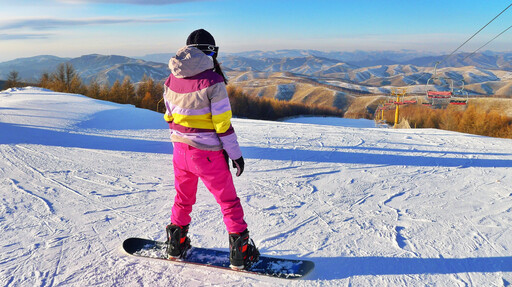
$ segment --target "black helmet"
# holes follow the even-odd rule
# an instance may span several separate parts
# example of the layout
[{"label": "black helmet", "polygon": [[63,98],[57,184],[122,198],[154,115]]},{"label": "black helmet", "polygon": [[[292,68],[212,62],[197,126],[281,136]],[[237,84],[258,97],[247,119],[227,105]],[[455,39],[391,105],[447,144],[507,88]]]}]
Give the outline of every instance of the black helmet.
[{"label": "black helmet", "polygon": [[192,32],[188,37],[186,43],[188,46],[192,46],[196,47],[202,51],[208,56],[217,57],[219,47],[216,47],[215,40],[211,34],[207,31],[203,29],[199,29]]}]

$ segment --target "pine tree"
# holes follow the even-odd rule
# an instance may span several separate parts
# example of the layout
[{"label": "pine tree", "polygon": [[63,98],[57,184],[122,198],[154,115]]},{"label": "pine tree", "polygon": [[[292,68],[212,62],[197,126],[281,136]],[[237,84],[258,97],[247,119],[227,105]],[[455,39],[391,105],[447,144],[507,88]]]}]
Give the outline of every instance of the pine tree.
[{"label": "pine tree", "polygon": [[66,78],[66,65],[64,64],[60,64],[57,68],[57,70],[53,73],[52,74],[50,80],[50,89],[57,92],[67,92],[66,89],[66,85],[68,81]]},{"label": "pine tree", "polygon": [[135,91],[134,87],[131,81],[129,76],[126,76],[123,81],[121,85],[121,94],[122,102],[124,103],[135,104],[135,98],[134,100]]},{"label": "pine tree", "polygon": [[111,101],[121,103],[122,101],[122,89],[119,80],[116,80],[110,89],[109,97],[108,100]]},{"label": "pine tree", "polygon": [[136,91],[136,97],[138,97],[141,101],[145,96],[147,91],[149,91],[148,87],[148,83],[150,80],[150,79],[145,73],[140,83],[138,85]]},{"label": "pine tree", "polygon": [[58,92],[75,93],[80,93],[84,91],[84,87],[81,80],[76,71],[70,63],[63,63],[58,66],[56,71],[50,76],[50,89]]},{"label": "pine tree", "polygon": [[99,96],[98,98],[103,100],[107,100],[107,102],[110,98],[110,87],[107,81],[101,86]]},{"label": "pine tree", "polygon": [[87,91],[86,96],[97,99],[101,98],[100,97],[100,95],[101,87],[96,79],[93,79],[89,84],[87,88]]},{"label": "pine tree", "polygon": [[139,84],[136,91],[136,96],[140,101],[140,107],[148,109],[155,110],[155,112],[157,108],[157,104],[163,96],[163,91],[164,89],[162,84],[158,84],[151,78],[144,75],[143,79]]},{"label": "pine tree", "polygon": [[70,93],[81,94],[86,94],[87,92],[87,88],[82,82],[81,78],[76,74],[71,78],[71,80],[68,88],[68,92]]},{"label": "pine tree", "polygon": [[144,97],[141,102],[141,107],[143,108],[150,109],[154,103],[153,98],[150,92],[148,91],[147,91]]}]

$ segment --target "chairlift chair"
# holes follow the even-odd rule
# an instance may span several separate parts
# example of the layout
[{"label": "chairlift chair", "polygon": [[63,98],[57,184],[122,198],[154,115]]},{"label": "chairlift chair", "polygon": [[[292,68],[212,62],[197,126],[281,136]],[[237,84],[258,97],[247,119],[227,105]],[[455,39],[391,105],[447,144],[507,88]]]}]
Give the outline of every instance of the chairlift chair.
[{"label": "chairlift chair", "polygon": [[[461,83],[462,82],[461,88],[457,91],[456,96],[450,100],[449,104],[452,105],[467,105],[468,99],[468,93],[464,91],[464,82],[462,79]],[[459,95],[463,96],[465,93],[466,97],[465,98],[457,96],[458,95]]]},{"label": "chairlift chair", "polygon": [[[448,99],[452,97],[453,93],[453,79],[437,76],[437,65],[441,62],[436,62],[433,75],[427,80],[426,86],[426,90],[427,98],[430,99]],[[449,91],[443,91],[429,90],[429,85],[431,84],[433,85],[435,80],[439,80],[442,79],[446,81],[446,83],[449,79],[450,83]]]}]

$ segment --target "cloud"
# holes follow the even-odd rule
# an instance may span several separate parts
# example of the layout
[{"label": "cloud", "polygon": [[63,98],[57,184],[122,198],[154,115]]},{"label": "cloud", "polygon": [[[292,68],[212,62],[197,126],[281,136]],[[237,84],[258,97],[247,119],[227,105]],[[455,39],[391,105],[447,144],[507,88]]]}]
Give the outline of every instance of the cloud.
[{"label": "cloud", "polygon": [[34,30],[46,30],[67,27],[79,26],[96,25],[128,24],[138,23],[142,24],[163,23],[181,21],[178,19],[151,19],[129,18],[101,18],[79,19],[55,19],[47,18],[45,19],[25,19],[5,21],[0,21],[0,29],[4,30],[21,29],[28,28]]},{"label": "cloud", "polygon": [[206,0],[59,0],[59,2],[78,4],[85,3],[94,3],[117,4],[122,4],[143,5],[164,5],[182,3],[193,2],[208,1]]},{"label": "cloud", "polygon": [[18,34],[0,34],[0,40],[25,40],[30,39],[28,40],[37,39],[47,39],[51,37],[53,35],[49,34],[31,34],[22,33]]}]

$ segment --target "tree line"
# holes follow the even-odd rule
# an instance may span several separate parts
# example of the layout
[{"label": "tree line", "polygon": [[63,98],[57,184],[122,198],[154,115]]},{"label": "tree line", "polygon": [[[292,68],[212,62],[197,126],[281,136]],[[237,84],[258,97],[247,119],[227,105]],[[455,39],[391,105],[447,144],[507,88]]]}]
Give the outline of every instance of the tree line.
[{"label": "tree line", "polygon": [[[466,109],[462,110],[454,106],[449,106],[445,109],[433,109],[429,107],[418,105],[405,106],[400,108],[400,118],[407,121],[411,127],[418,128],[433,128],[453,131],[478,135],[505,138],[512,138],[512,118],[496,111],[485,111],[478,109],[478,106],[470,102]],[[395,111],[393,110],[384,111],[384,120],[389,124],[394,123]]]},{"label": "tree line", "polygon": [[[131,104],[141,108],[149,109],[160,112],[165,112],[164,104],[159,104],[163,94],[163,81],[154,81],[151,77],[144,76],[141,82],[134,84],[128,76],[121,82],[117,80],[111,85],[107,83],[99,84],[97,80],[92,80],[88,85],[84,84],[76,71],[70,63],[60,64],[54,73],[43,73],[37,86],[58,92],[82,94],[92,98],[126,104]],[[405,106],[400,109],[401,120],[406,120],[412,128],[434,128],[493,137],[512,138],[512,118],[495,111],[483,111],[478,109],[476,105],[470,102],[466,109],[462,110],[454,106],[449,106],[445,109],[434,109],[420,105]],[[229,84],[227,87],[233,114],[238,117],[254,119],[274,120],[301,115],[334,116],[342,118],[343,114],[341,110],[331,107],[309,105],[278,100],[270,98],[249,96],[240,88]],[[21,82],[17,71],[11,71],[3,88],[19,87],[26,85]],[[389,124],[394,124],[394,110],[384,112],[384,120]]]},{"label": "tree line", "polygon": [[55,72],[51,73],[43,73],[39,82],[39,86],[56,92],[81,94],[92,98],[114,102],[125,104],[131,104],[141,108],[156,110],[158,101],[161,99],[163,92],[163,83],[159,82],[155,82],[151,77],[144,76],[141,82],[134,84],[129,77],[125,77],[123,81],[116,80],[111,86],[108,82],[101,85],[96,79],[91,80],[88,85],[84,84],[82,80],[72,65],[67,62],[58,66]]},{"label": "tree line", "polygon": [[315,105],[308,105],[301,103],[290,102],[271,98],[259,97],[255,97],[245,94],[241,88],[228,84],[227,89],[233,114],[239,117],[254,119],[272,120],[276,120],[288,117],[303,115],[330,116],[339,117],[343,117],[343,112],[337,108]]},{"label": "tree line", "polygon": [[[92,98],[125,104],[131,104],[135,106],[160,112],[165,112],[165,107],[160,101],[164,92],[163,81],[156,81],[149,77],[144,76],[140,83],[134,84],[128,76],[121,82],[117,80],[111,85],[107,83],[101,84],[96,80],[93,79],[89,84],[85,85],[76,71],[70,63],[65,63],[58,66],[54,72],[50,73],[43,73],[37,85],[44,88],[57,92],[81,94]],[[252,97],[245,94],[241,89],[228,84],[227,89],[234,116],[238,117],[256,119],[275,120],[287,117],[303,115],[334,116],[341,117],[343,114],[341,110],[329,107],[307,105],[299,103],[293,103],[267,98]],[[15,74],[17,81],[19,82],[17,73]]]}]

